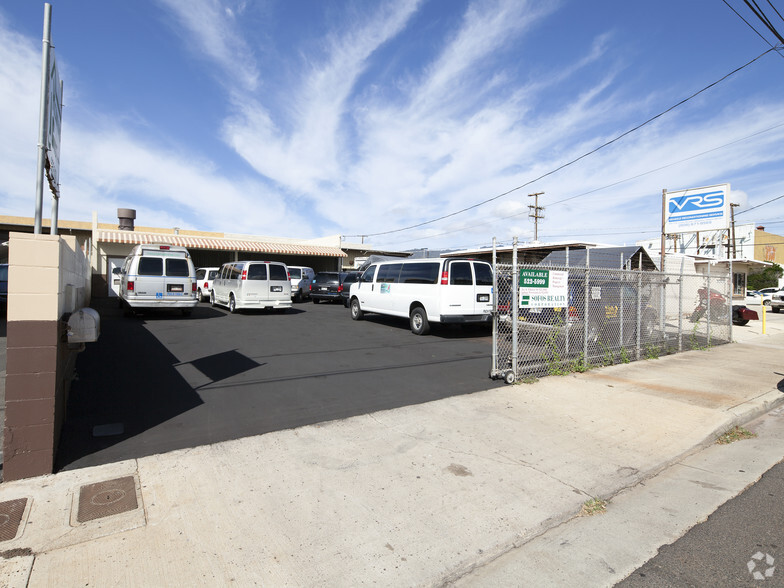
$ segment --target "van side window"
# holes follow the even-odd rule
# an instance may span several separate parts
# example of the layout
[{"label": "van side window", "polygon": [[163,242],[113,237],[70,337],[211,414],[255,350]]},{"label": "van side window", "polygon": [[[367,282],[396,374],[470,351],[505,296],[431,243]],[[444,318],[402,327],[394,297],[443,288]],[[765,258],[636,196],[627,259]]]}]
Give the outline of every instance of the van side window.
[{"label": "van side window", "polygon": [[379,266],[378,274],[376,279],[377,283],[395,283],[399,281],[399,275],[403,264],[387,264],[385,265]]},{"label": "van side window", "polygon": [[485,263],[473,263],[476,280],[476,285],[481,286],[493,286],[493,278],[492,271],[489,265]]},{"label": "van side window", "polygon": [[364,282],[373,282],[374,277],[377,266],[372,265],[363,272],[361,279]]},{"label": "van side window", "polygon": [[287,272],[283,265],[275,264],[270,264],[269,267],[270,280],[288,280]]},{"label": "van side window", "polygon": [[414,263],[404,264],[400,273],[400,283],[423,284],[437,284],[439,277],[439,262],[423,262],[421,263]]},{"label": "van side window", "polygon": [[230,267],[230,272],[229,279],[240,279],[241,275],[241,271],[243,267],[242,264],[232,264]]},{"label": "van side window", "polygon": [[248,268],[247,277],[248,280],[267,280],[267,270],[265,264],[250,264]]},{"label": "van side window", "polygon": [[166,258],[166,275],[176,277],[189,277],[189,270],[187,260],[184,258]]},{"label": "van side window", "polygon": [[471,264],[468,262],[453,262],[450,266],[450,284],[455,285],[473,285],[473,279],[471,269]]},{"label": "van side window", "polygon": [[143,276],[163,276],[163,259],[159,257],[145,257],[143,256],[139,258],[138,271],[138,275]]}]

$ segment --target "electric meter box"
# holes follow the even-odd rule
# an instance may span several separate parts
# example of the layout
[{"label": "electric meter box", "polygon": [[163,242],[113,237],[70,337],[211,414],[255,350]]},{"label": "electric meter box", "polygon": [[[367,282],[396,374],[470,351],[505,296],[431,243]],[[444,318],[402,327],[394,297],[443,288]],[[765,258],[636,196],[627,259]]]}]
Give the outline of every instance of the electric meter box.
[{"label": "electric meter box", "polygon": [[69,343],[79,343],[94,342],[98,339],[100,332],[100,317],[97,311],[91,308],[82,308],[73,313],[68,320],[67,337]]}]

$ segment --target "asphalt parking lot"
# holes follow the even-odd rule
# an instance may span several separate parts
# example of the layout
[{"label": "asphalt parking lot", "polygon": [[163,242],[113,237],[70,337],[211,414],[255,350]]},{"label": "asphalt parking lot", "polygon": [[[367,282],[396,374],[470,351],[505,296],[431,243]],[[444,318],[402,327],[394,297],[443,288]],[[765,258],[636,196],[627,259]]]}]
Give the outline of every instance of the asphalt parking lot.
[{"label": "asphalt parking lot", "polygon": [[254,312],[230,315],[226,310],[202,302],[187,319],[176,313],[155,313],[125,318],[112,300],[94,303],[102,316],[100,342],[88,345],[77,361],[77,376],[69,399],[68,414],[58,450],[57,469],[73,469],[302,426],[484,390],[503,383],[489,379],[491,335],[489,328],[434,326],[431,336],[413,336],[406,320],[369,315],[362,321],[351,321],[349,311],[340,304],[297,304],[285,314]]}]

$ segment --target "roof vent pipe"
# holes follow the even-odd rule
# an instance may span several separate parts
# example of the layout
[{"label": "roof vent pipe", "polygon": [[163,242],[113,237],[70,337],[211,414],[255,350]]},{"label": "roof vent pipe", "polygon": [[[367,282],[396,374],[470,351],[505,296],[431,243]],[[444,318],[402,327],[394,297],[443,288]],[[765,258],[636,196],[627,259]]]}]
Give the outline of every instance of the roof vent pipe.
[{"label": "roof vent pipe", "polygon": [[136,217],[136,209],[118,208],[117,213],[119,221],[119,230],[132,231],[134,230],[134,221]]}]

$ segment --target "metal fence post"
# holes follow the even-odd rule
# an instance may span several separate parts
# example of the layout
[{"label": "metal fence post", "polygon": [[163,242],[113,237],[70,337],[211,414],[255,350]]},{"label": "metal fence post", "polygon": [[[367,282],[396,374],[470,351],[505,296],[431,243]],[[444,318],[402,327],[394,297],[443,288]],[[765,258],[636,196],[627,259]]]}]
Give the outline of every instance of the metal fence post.
[{"label": "metal fence post", "polygon": [[584,273],[584,303],[583,348],[584,360],[587,361],[588,355],[588,331],[590,318],[589,315],[590,308],[589,289],[589,276],[590,254],[590,248],[586,248],[586,259]]},{"label": "metal fence post", "polygon": [[513,336],[512,343],[512,369],[516,379],[518,374],[518,317],[519,313],[518,306],[518,241],[518,237],[513,237],[513,259],[512,268],[511,287],[512,293],[510,311],[512,322],[512,332]]},{"label": "metal fence post", "polygon": [[684,277],[683,272],[684,264],[684,260],[682,257],[681,263],[679,281],[678,308],[678,350],[680,353],[683,349],[683,283]]},{"label": "metal fence post", "polygon": [[638,261],[637,280],[637,307],[638,309],[636,335],[636,359],[639,360],[641,356],[641,322],[642,308],[641,310],[642,302],[642,256],[640,256]]},{"label": "metal fence post", "polygon": [[496,241],[496,237],[493,237],[492,265],[493,269],[493,304],[492,308],[493,312],[492,343],[491,370],[491,375],[495,375],[498,371],[498,323],[499,319],[498,306],[498,281],[497,277],[498,271],[497,262]]},{"label": "metal fence post", "polygon": [[711,290],[711,264],[708,260],[707,285],[706,301],[707,309],[706,313],[707,321],[707,345],[710,346],[711,342],[711,296],[710,298]]}]

